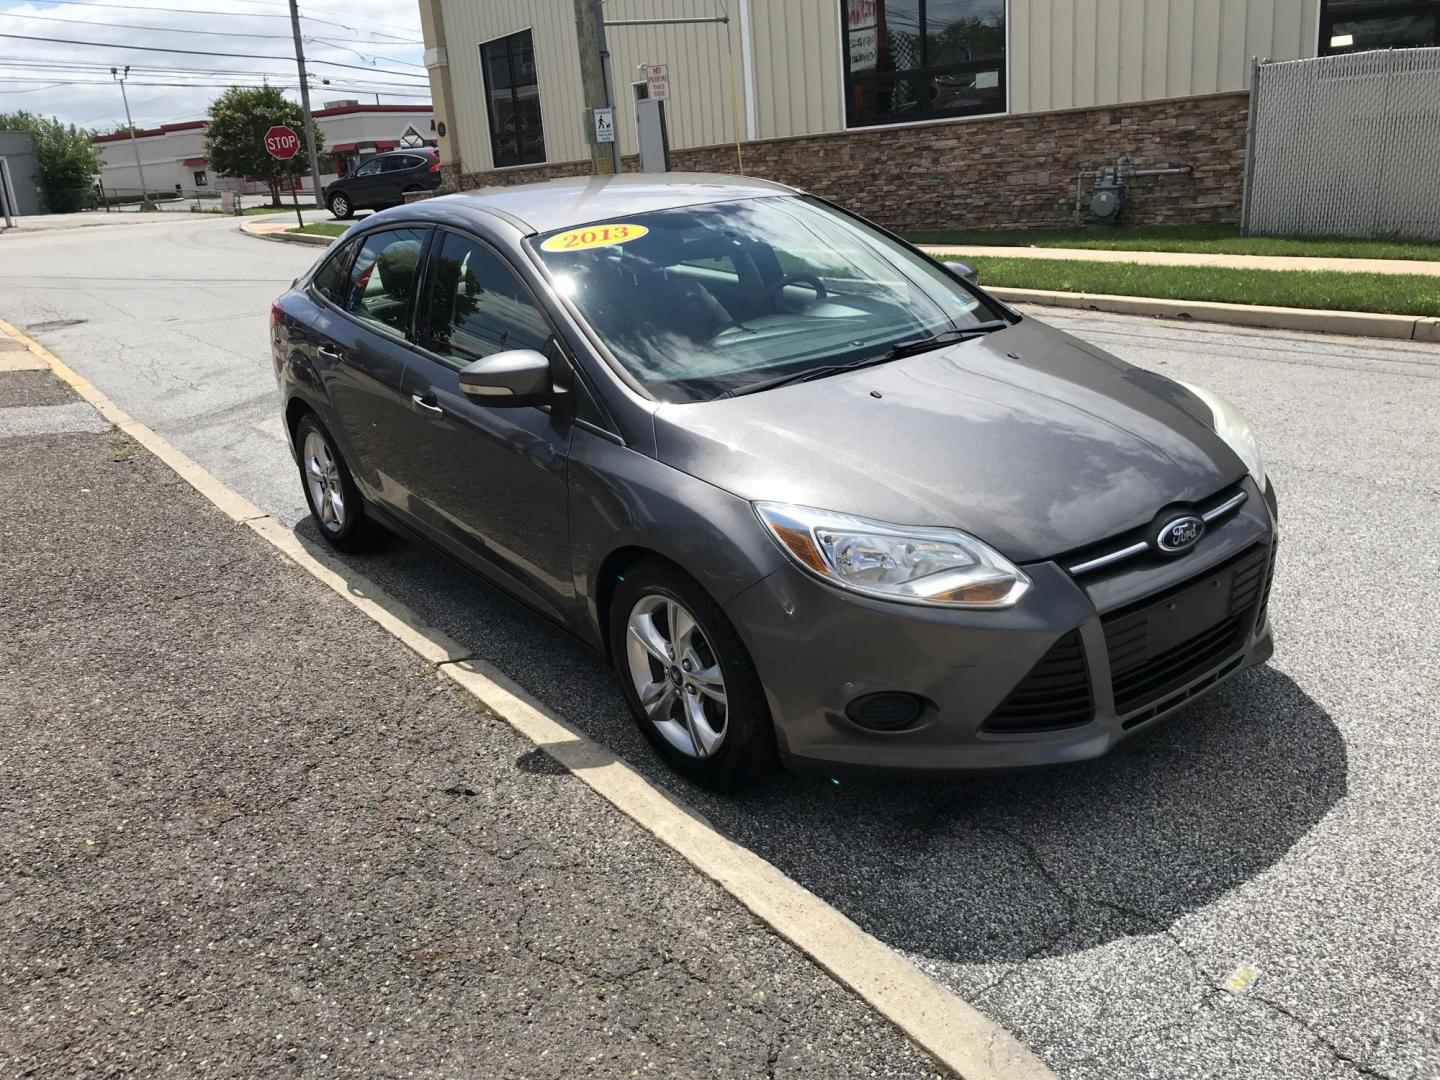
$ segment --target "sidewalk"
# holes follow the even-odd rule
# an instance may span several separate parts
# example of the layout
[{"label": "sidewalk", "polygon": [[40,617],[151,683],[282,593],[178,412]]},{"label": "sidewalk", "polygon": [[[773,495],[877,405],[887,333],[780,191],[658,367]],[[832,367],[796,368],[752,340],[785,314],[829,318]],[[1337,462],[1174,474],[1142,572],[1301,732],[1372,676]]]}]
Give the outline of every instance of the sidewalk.
[{"label": "sidewalk", "polygon": [[923,245],[924,250],[941,257],[979,256],[1067,260],[1173,266],[1195,266],[1258,270],[1298,271],[1332,271],[1405,275],[1440,276],[1440,262],[1388,259],[1270,256],[1146,251],[1030,247]]},{"label": "sidewalk", "polygon": [[0,848],[6,852],[6,887],[0,898],[0,1074],[57,1076],[84,1072],[231,1076],[716,1077],[920,1077],[940,1072],[927,1057],[712,884],[326,588],[221,513],[47,372],[6,350],[0,369],[0,596]]}]

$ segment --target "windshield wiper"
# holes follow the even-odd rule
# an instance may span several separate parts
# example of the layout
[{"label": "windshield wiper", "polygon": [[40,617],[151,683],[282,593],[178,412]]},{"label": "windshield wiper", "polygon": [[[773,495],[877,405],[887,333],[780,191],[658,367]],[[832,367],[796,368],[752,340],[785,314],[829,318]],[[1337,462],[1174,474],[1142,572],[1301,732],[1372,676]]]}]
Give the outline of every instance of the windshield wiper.
[{"label": "windshield wiper", "polygon": [[1006,328],[1012,324],[1003,320],[994,320],[955,330],[945,331],[928,337],[898,342],[878,357],[869,358],[868,363],[885,362],[933,350],[951,344],[962,342]]},{"label": "windshield wiper", "polygon": [[751,394],[785,385],[823,378],[845,372],[885,363],[972,339],[1007,327],[1011,324],[1003,320],[995,320],[956,330],[945,331],[928,337],[898,342],[883,352],[846,364],[824,366],[791,373],[729,389],[717,395],[715,400]]}]

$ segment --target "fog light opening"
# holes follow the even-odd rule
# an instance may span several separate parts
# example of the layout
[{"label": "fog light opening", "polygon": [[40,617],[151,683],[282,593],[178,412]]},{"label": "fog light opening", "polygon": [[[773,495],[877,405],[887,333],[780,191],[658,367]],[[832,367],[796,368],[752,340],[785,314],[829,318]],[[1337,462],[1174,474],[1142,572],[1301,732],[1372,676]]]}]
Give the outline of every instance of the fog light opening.
[{"label": "fog light opening", "polygon": [[881,692],[861,696],[850,702],[846,709],[846,714],[855,724],[869,730],[890,732],[902,730],[912,726],[919,721],[925,710],[925,701],[916,695],[899,692]]}]

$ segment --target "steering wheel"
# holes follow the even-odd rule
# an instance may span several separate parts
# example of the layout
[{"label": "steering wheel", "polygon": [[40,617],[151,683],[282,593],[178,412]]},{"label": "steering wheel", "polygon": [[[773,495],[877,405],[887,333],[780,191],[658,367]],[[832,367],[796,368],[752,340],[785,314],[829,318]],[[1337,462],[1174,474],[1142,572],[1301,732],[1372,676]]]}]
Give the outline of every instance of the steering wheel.
[{"label": "steering wheel", "polygon": [[824,302],[828,297],[828,292],[822,280],[816,275],[806,272],[800,272],[786,275],[772,284],[766,291],[765,298],[769,306],[773,307],[776,299],[784,288],[793,284],[802,284],[812,286],[816,293],[816,303]]}]

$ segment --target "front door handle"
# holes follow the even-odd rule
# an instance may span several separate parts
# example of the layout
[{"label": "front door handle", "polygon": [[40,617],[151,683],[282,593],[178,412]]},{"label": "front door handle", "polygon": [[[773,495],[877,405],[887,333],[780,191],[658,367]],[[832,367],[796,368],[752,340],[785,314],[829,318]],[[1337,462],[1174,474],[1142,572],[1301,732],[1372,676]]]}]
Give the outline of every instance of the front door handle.
[{"label": "front door handle", "polygon": [[420,394],[412,394],[411,399],[413,404],[422,411],[432,416],[440,417],[444,415],[444,411],[439,405],[435,403],[433,398],[429,400],[424,396]]}]

